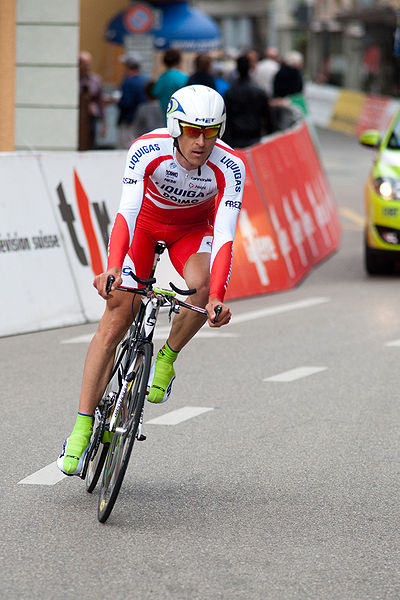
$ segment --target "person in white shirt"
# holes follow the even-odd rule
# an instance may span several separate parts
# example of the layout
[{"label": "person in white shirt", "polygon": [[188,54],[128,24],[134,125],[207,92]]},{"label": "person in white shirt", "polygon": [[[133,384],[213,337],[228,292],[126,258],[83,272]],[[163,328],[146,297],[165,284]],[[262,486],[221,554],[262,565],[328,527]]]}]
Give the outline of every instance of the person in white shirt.
[{"label": "person in white shirt", "polygon": [[256,66],[253,76],[253,80],[264,90],[269,98],[271,98],[273,94],[273,84],[274,78],[280,66],[278,51],[276,48],[270,47],[265,50],[265,58],[259,61]]}]

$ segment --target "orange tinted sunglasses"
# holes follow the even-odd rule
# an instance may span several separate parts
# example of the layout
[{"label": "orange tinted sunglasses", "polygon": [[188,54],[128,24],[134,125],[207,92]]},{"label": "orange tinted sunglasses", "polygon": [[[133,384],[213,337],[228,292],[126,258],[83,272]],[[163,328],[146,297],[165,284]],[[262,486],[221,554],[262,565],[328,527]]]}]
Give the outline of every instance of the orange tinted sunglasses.
[{"label": "orange tinted sunglasses", "polygon": [[201,126],[189,124],[183,122],[179,122],[182,132],[189,137],[196,138],[203,134],[206,139],[212,138],[217,136],[220,130],[221,124],[209,126]]}]

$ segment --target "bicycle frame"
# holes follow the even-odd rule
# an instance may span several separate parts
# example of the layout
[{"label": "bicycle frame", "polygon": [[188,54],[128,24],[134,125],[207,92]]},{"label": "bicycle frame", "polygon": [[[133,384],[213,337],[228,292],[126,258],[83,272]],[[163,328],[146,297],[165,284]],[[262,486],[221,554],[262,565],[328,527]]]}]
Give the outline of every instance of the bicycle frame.
[{"label": "bicycle frame", "polygon": [[[193,290],[180,290],[170,283],[174,290],[166,290],[152,286],[155,282],[154,274],[161,255],[164,251],[166,247],[165,242],[159,241],[156,245],[153,265],[149,280],[142,280],[131,273],[133,279],[140,283],[145,283],[145,288],[137,288],[119,287],[118,290],[142,295],[142,300],[137,314],[129,332],[129,347],[127,350],[127,360],[131,363],[124,377],[122,375],[124,368],[121,360],[118,366],[121,374],[121,382],[120,389],[109,424],[109,431],[113,432],[120,407],[124,397],[132,382],[132,374],[134,361],[132,359],[132,352],[136,348],[143,344],[151,344],[152,353],[153,355],[153,346],[152,341],[160,307],[166,305],[170,307],[170,314],[179,312],[180,306],[185,307],[205,315],[207,315],[205,309],[184,302],[176,298],[176,293],[188,294],[196,292]],[[114,433],[121,434],[126,432],[123,430],[119,431],[117,427]]]},{"label": "bicycle frame", "polygon": [[[87,460],[81,476],[86,479],[86,489],[90,494],[94,489],[102,472],[103,477],[99,495],[98,516],[100,522],[105,522],[111,513],[120,490],[135,440],[141,441],[147,438],[142,432],[145,400],[148,393],[153,353],[153,336],[160,308],[164,306],[169,307],[169,317],[184,307],[207,316],[206,310],[178,299],[176,294],[189,295],[195,294],[196,290],[180,290],[170,282],[171,289],[162,289],[155,286],[156,280],[154,276],[160,256],[167,246],[164,242],[157,242],[152,270],[149,279],[141,279],[131,272],[132,277],[140,286],[136,288],[119,287],[118,290],[141,295],[141,301],[132,324],[118,348],[108,385],[98,408],[98,425],[93,435],[93,445],[87,455]],[[110,275],[107,279],[106,292],[110,293],[114,277]],[[215,309],[215,322],[223,307],[218,305]],[[99,454],[100,442],[103,446]]]}]

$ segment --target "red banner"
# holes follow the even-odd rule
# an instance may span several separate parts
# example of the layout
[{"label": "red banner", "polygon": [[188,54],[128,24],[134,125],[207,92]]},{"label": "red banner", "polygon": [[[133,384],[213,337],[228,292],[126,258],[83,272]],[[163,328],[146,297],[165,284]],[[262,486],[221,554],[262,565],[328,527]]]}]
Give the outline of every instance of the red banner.
[{"label": "red banner", "polygon": [[234,257],[231,281],[228,288],[227,298],[237,298],[290,288],[296,285],[313,266],[337,249],[340,236],[340,226],[334,201],[307,127],[305,123],[297,129],[252,147],[240,153],[246,165],[246,180],[243,202],[234,245]]},{"label": "red banner", "polygon": [[240,156],[245,163],[246,169],[245,189],[242,206],[239,216],[233,249],[234,260],[231,277],[226,296],[228,298],[237,298],[281,290],[287,286],[284,262],[277,243],[274,230],[267,213],[251,168],[245,152],[240,152]]},{"label": "red banner", "polygon": [[356,135],[359,136],[364,130],[371,129],[376,129],[383,131],[387,128],[393,115],[390,109],[391,102],[389,98],[373,95],[367,95],[356,129]]}]

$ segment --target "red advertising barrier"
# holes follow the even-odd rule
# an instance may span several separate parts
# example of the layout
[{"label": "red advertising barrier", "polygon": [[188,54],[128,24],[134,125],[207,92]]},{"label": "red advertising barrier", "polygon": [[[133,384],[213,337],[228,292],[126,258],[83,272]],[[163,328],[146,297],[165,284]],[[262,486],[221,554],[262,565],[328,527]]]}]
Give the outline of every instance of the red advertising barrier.
[{"label": "red advertising barrier", "polygon": [[387,128],[393,115],[393,112],[390,98],[374,95],[367,95],[356,127],[356,135],[359,136],[364,130],[371,129],[376,129],[383,131]]},{"label": "red advertising barrier", "polygon": [[239,216],[233,248],[233,267],[226,297],[233,298],[239,298],[284,289],[286,285],[286,276],[284,260],[280,252],[273,226],[266,211],[262,191],[258,187],[258,182],[254,175],[245,151],[239,153],[246,166],[245,188],[242,206]]},{"label": "red advertising barrier", "polygon": [[334,201],[306,124],[297,129],[250,148],[240,153],[247,169],[244,196],[234,244],[234,257],[231,279],[227,292],[227,299],[237,298],[291,288],[301,280],[311,268],[337,249],[340,237],[340,226]]}]

